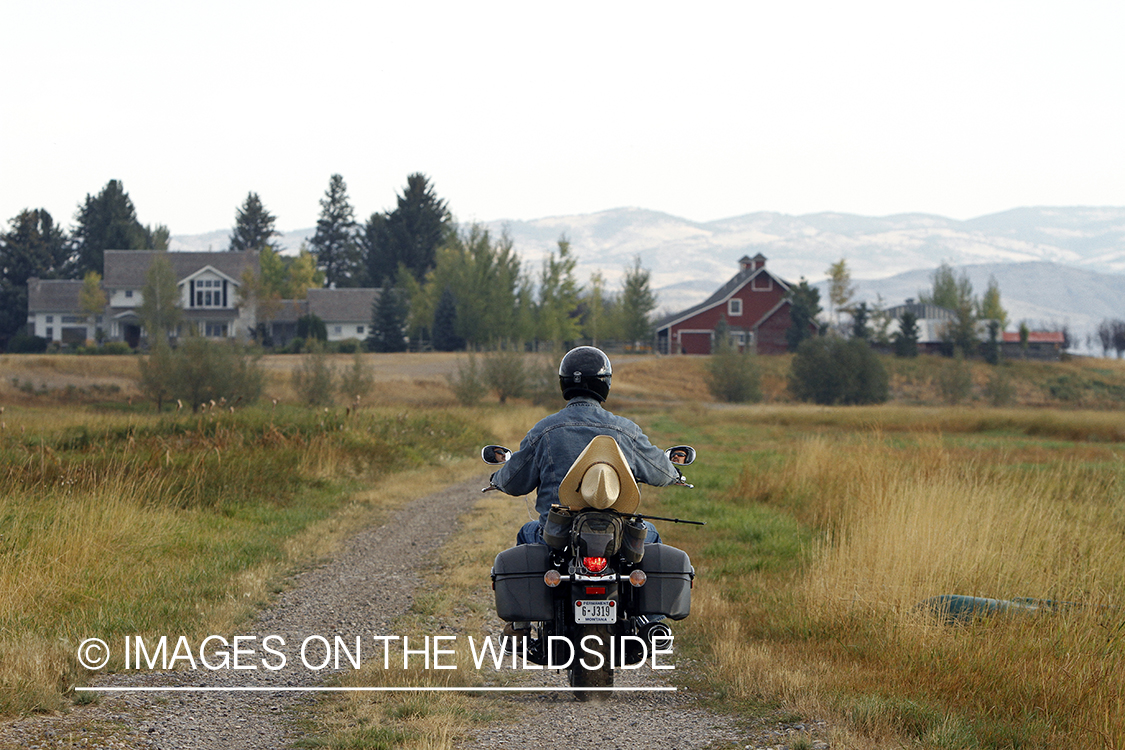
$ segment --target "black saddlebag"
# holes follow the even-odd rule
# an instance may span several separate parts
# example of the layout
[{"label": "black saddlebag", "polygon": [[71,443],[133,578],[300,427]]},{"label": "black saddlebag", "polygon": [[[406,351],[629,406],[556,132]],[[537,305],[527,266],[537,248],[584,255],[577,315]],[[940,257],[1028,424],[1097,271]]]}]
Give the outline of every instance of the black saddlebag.
[{"label": "black saddlebag", "polygon": [[543,575],[549,569],[550,547],[541,544],[517,545],[498,554],[493,565],[492,576],[497,616],[504,620],[513,622],[524,621],[534,622],[551,620],[554,616],[552,590],[544,584]]},{"label": "black saddlebag", "polygon": [[661,544],[645,545],[643,557],[637,567],[645,572],[647,577],[646,583],[634,592],[634,606],[638,615],[665,615],[671,619],[678,620],[686,618],[690,614],[691,592],[694,570],[686,553],[676,548]]}]

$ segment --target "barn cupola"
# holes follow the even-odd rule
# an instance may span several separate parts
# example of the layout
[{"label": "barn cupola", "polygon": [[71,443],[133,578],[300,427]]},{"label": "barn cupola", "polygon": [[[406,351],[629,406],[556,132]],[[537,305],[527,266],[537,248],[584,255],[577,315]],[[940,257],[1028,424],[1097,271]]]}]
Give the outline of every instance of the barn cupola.
[{"label": "barn cupola", "polygon": [[751,258],[748,256],[743,256],[739,261],[741,271],[755,271],[761,268],[764,268],[766,261],[766,257],[760,253]]}]

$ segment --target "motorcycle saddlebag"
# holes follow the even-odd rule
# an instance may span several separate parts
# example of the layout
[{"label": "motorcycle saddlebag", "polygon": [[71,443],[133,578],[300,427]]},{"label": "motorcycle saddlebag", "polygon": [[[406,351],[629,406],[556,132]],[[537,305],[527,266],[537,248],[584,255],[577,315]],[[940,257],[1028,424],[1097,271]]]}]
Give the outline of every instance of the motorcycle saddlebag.
[{"label": "motorcycle saddlebag", "polygon": [[676,548],[661,544],[647,544],[645,548],[643,557],[637,567],[646,573],[647,579],[644,585],[634,590],[634,606],[638,615],[665,615],[671,619],[678,620],[686,618],[690,614],[691,591],[694,570],[686,553]]},{"label": "motorcycle saddlebag", "polygon": [[548,568],[551,550],[548,546],[540,544],[529,544],[514,547],[503,551],[496,556],[492,571],[492,575],[497,615],[503,620],[512,622],[523,621],[538,622],[552,619],[554,615],[552,591],[544,582],[543,577]]}]

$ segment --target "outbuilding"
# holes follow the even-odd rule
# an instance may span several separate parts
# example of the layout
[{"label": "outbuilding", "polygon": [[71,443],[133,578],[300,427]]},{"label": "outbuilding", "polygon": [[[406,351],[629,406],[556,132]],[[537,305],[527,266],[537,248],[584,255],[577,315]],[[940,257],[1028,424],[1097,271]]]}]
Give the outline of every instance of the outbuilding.
[{"label": "outbuilding", "polygon": [[714,337],[721,320],[725,320],[732,343],[741,350],[749,349],[760,354],[778,354],[787,351],[786,331],[791,326],[789,293],[791,285],[766,269],[766,258],[760,253],[752,258],[745,256],[739,260],[740,271],[702,303],[664,318],[656,323],[657,348],[660,353],[710,354],[715,344]]}]

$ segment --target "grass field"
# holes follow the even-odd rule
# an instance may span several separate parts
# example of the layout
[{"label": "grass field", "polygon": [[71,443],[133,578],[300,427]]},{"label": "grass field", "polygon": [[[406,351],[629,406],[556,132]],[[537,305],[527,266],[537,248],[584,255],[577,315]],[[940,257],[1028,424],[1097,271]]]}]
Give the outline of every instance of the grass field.
[{"label": "grass field", "polygon": [[[706,528],[661,526],[667,540],[688,550],[699,572],[692,615],[676,632],[701,660],[719,706],[754,717],[766,706],[827,717],[838,727],[834,747],[921,746],[939,748],[1080,747],[1125,748],[1125,646],[1125,575],[1119,552],[1125,533],[1125,416],[1117,395],[1125,370],[1118,362],[1012,363],[1006,368],[1018,395],[1013,407],[993,408],[984,394],[993,369],[972,362],[973,396],[959,406],[946,406],[935,380],[944,360],[892,361],[895,402],[881,407],[825,408],[788,404],[783,392],[786,358],[763,358],[765,405],[738,407],[709,404],[699,358],[619,358],[610,408],[640,421],[657,444],[688,442],[700,449],[700,461],[686,473],[698,488],[645,491],[649,511],[708,521]],[[65,707],[68,687],[86,678],[73,659],[74,641],[91,633],[225,632],[233,628],[283,584],[288,571],[330,551],[336,539],[403,502],[409,486],[435,485],[479,470],[475,449],[494,438],[513,444],[543,411],[521,403],[458,409],[445,378],[459,362],[455,354],[379,358],[377,393],[357,412],[295,408],[286,372],[298,358],[268,357],[265,404],[236,412],[155,415],[132,388],[133,357],[0,357],[0,711],[8,714]],[[1047,616],[994,618],[952,627],[940,624],[917,604],[943,594],[1050,600],[1075,604]],[[491,554],[472,555],[463,537],[449,550],[450,586],[486,580]],[[366,711],[371,723],[406,709],[393,702]],[[455,725],[437,718],[431,735],[453,736]]]}]

